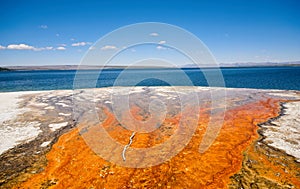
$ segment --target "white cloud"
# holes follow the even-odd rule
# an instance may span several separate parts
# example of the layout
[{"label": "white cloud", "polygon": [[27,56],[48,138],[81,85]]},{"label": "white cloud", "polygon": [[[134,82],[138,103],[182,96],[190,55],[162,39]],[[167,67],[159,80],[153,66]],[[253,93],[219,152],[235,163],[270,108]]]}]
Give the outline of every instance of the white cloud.
[{"label": "white cloud", "polygon": [[65,50],[67,49],[63,46],[60,46],[56,48],[52,47],[53,46],[40,47],[36,47],[29,45],[25,44],[21,43],[23,44],[9,44],[7,47],[3,46],[0,45],[0,50],[5,50],[3,49],[10,50],[28,50],[37,51],[54,50]]},{"label": "white cloud", "polygon": [[56,48],[58,50],[66,50],[66,48],[61,46]]},{"label": "white cloud", "polygon": [[46,25],[40,25],[40,28],[43,29],[47,29],[49,27]]},{"label": "white cloud", "polygon": [[161,40],[161,42],[160,40],[158,44],[165,44],[167,42],[165,40]]},{"label": "white cloud", "polygon": [[59,37],[61,35],[57,33],[56,36],[57,37]]},{"label": "white cloud", "polygon": [[53,47],[49,46],[47,47],[35,48],[35,46],[33,50],[36,51],[50,50],[53,50]]},{"label": "white cloud", "polygon": [[36,48],[32,46],[25,44],[11,44],[7,46],[7,49],[14,50],[35,50]]},{"label": "white cloud", "polygon": [[88,42],[76,42],[78,43],[73,43],[71,46],[75,47],[82,46],[90,45],[92,43]]},{"label": "white cloud", "polygon": [[106,45],[102,47],[101,50],[115,50],[118,48],[116,46],[112,45]]},{"label": "white cloud", "polygon": [[53,50],[53,47],[49,46],[50,47],[45,47],[45,50]]},{"label": "white cloud", "polygon": [[167,48],[160,45],[156,47],[158,50],[166,50]]},{"label": "white cloud", "polygon": [[148,35],[155,37],[159,36],[159,34],[155,32],[151,33]]},{"label": "white cloud", "polygon": [[16,50],[29,50],[38,51],[49,50],[53,50],[54,48],[50,46],[44,47],[40,47],[40,48],[25,44],[11,44],[6,47],[0,46],[3,48],[0,48],[1,49]]},{"label": "white cloud", "polygon": [[89,47],[89,50],[93,50],[97,49],[93,46]]},{"label": "white cloud", "polygon": [[70,38],[71,41],[74,41],[76,39],[74,38]]}]

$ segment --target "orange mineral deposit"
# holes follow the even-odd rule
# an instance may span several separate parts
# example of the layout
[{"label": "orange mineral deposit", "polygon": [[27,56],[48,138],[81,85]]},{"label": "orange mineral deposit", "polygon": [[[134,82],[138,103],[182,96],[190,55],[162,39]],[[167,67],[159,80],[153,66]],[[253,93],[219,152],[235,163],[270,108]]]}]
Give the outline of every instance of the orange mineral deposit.
[{"label": "orange mineral deposit", "polygon": [[[227,188],[230,181],[230,177],[236,173],[242,168],[243,154],[259,136],[257,132],[258,127],[257,124],[268,120],[269,118],[277,116],[279,109],[279,102],[276,100],[268,99],[250,103],[228,110],[225,115],[225,119],[221,130],[217,138],[207,151],[203,153],[199,153],[199,146],[204,135],[209,118],[208,114],[204,112],[200,112],[200,117],[197,129],[188,145],[176,156],[161,164],[156,166],[145,168],[130,168],[122,167],[104,160],[90,149],[87,145],[77,129],[73,129],[72,131],[61,136],[57,142],[53,146],[47,157],[48,163],[43,171],[32,176],[17,187],[22,188],[193,188],[197,189],[202,188],[209,188],[213,189],[222,188]],[[141,134],[137,133],[131,147],[138,148],[152,146],[167,140],[169,135],[165,135],[157,131],[147,134]],[[130,136],[131,132],[121,128],[114,130],[108,129],[113,125],[117,125],[118,123],[114,116],[109,110],[105,109],[106,118],[103,123],[109,134],[118,141],[123,144],[127,144]],[[165,119],[164,125],[170,125],[175,128],[178,123],[178,115]],[[140,119],[138,115],[138,108],[131,111]],[[158,135],[162,135],[161,140],[152,140]],[[251,148],[250,153],[256,155]],[[295,184],[300,184],[295,179]],[[264,166],[273,166],[267,164]]]}]

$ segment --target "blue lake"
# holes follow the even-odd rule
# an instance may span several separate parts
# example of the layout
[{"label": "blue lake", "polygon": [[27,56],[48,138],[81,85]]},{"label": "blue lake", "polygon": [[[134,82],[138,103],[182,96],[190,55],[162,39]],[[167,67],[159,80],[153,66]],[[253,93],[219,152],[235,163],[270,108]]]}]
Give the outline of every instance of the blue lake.
[{"label": "blue lake", "polygon": [[[20,71],[0,72],[0,91],[4,92],[13,91],[51,90],[66,89],[73,89],[74,78],[80,78],[80,85],[76,85],[76,87],[84,88],[97,87],[105,87],[117,85],[124,86],[130,86],[134,85],[143,86],[166,86],[170,85],[181,86],[185,85],[206,86],[222,86],[221,82],[213,82],[211,83],[208,81],[215,78],[220,79],[219,77],[215,77],[212,75],[217,74],[216,69],[201,69],[203,70],[189,68],[180,70],[172,69],[139,69],[131,70],[113,69],[103,70],[99,76],[98,70],[92,70],[80,71],[80,77],[75,77],[76,73],[76,70],[71,70],[27,71]],[[221,71],[225,86],[232,88],[245,88],[268,89],[300,90],[300,67],[255,67],[253,68],[222,68]],[[190,82],[187,82],[182,79],[182,75],[186,75]],[[115,82],[118,77],[122,73],[126,73],[124,77],[123,76]],[[210,75],[210,77],[206,78],[203,73]]]}]

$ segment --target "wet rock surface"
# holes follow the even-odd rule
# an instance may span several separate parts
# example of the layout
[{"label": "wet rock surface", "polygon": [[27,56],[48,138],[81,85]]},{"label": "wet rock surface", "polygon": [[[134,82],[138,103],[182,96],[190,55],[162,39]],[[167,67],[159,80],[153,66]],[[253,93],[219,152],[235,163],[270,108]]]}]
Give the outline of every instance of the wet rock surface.
[{"label": "wet rock surface", "polygon": [[[300,101],[295,102],[290,102],[280,103],[280,111],[277,117],[271,118],[266,122],[259,124],[258,134],[259,133],[259,139],[249,146],[243,154],[243,161],[241,170],[236,174],[231,177],[231,183],[229,188],[279,188],[277,189],[286,188],[300,188],[300,170],[299,157],[297,157],[300,147],[297,143],[288,144],[286,145],[280,141],[283,140],[288,143],[292,140],[298,141],[300,139],[294,136],[298,134],[299,130],[299,126],[298,122],[299,116]],[[297,126],[297,131],[294,129],[295,133],[290,133],[289,131]],[[293,149],[295,151],[291,151],[291,144]],[[299,111],[290,111],[295,109]],[[272,129],[276,126],[276,130]],[[296,155],[294,157],[290,154]],[[278,138],[274,138],[275,135]]]},{"label": "wet rock surface", "polygon": [[[292,108],[294,112],[298,110],[300,95],[298,91],[280,91],[237,89],[226,89],[226,102],[223,97],[224,89],[219,88],[163,87],[138,87],[132,88],[121,87],[69,91],[50,91],[23,95],[18,107],[27,109],[12,120],[7,121],[0,127],[5,128],[8,124],[13,128],[19,126],[15,123],[40,123],[35,126],[39,131],[38,135],[17,144],[4,152],[0,156],[0,188],[7,188],[112,188],[261,188],[300,188],[300,166],[296,156],[276,143],[276,136],[267,134],[273,127],[285,125],[285,120],[277,121],[285,117],[284,108]],[[133,139],[131,146],[126,151],[127,162],[132,157],[140,158],[145,165],[152,163],[153,156],[158,158],[163,154],[178,149],[178,154],[157,165],[140,168],[127,167],[111,161],[122,162],[122,147],[126,146],[137,122],[131,122],[132,119],[151,125],[155,124],[160,118],[152,119],[153,112],[158,112],[165,115],[162,122],[151,132],[137,132]],[[170,140],[181,126],[180,119],[186,123],[193,123],[197,119],[195,131],[187,124],[183,124],[183,132],[192,133],[192,137],[181,149],[174,142],[160,152],[154,151],[150,153],[134,153],[134,149],[142,149],[154,147],[165,143]],[[101,137],[99,125],[103,127],[110,137],[119,143],[121,147],[109,146],[105,138]],[[278,135],[278,138],[290,142],[295,150],[300,150],[300,146],[295,139]],[[201,152],[199,148],[206,137],[212,137],[218,134],[212,144],[208,143],[203,145],[209,147]],[[299,123],[299,118],[293,114],[288,113],[294,119],[288,119],[291,128],[300,130],[295,124]],[[216,133],[209,133],[219,129],[216,124],[207,128],[212,117],[217,121],[222,120],[220,131]],[[181,133],[175,142],[184,141],[187,135]],[[128,96],[129,108],[121,105]],[[97,120],[94,120],[93,114],[97,114]],[[181,115],[190,115],[183,119]],[[192,117],[196,112],[199,117]],[[279,129],[279,134],[285,134]]]},{"label": "wet rock surface", "polygon": [[[62,98],[70,103],[70,99],[72,95],[72,92],[62,92],[63,96],[59,97],[59,93],[55,92],[43,92],[38,93],[19,95],[22,100],[18,104],[18,108],[24,110],[13,119],[7,121],[1,125],[3,138],[1,138],[1,144],[9,143],[9,139],[5,136],[11,134],[3,132],[8,126],[10,130],[17,130],[24,127],[29,131],[25,132],[21,129],[16,138],[20,137],[21,139],[26,138],[26,140],[16,140],[17,142],[15,146],[8,146],[11,147],[0,155],[0,185],[5,188],[6,184],[10,187],[15,184],[25,180],[30,175],[43,171],[45,165],[46,167],[47,161],[44,155],[50,150],[52,145],[56,142],[59,136],[68,131],[75,126],[75,123],[71,116],[60,116],[59,113],[63,112],[67,113],[72,112],[72,108],[62,108],[55,103]],[[49,128],[49,124],[65,121],[69,124],[64,127],[54,131]],[[37,126],[32,130],[28,129],[28,125],[33,123]],[[35,132],[35,129],[39,131],[34,137],[30,132]],[[7,96],[11,96],[8,92]],[[48,107],[54,107],[49,109]]]}]

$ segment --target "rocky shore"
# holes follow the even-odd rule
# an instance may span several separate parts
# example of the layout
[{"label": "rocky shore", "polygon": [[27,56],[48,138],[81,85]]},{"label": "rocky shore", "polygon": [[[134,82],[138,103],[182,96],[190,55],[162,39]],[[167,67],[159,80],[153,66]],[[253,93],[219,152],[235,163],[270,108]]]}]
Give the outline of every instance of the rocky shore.
[{"label": "rocky shore", "polygon": [[[154,188],[300,188],[300,127],[300,91],[293,91],[213,88],[197,87],[120,87],[80,90],[0,93],[0,106],[0,188],[139,188],[143,187]],[[136,125],[147,128],[156,125],[150,132],[137,132],[132,139],[132,131]],[[132,141],[126,152],[126,162],[122,158],[123,147],[128,145],[130,137]],[[112,144],[100,128],[104,128],[109,137],[121,145]],[[159,157],[170,157],[160,162]],[[155,149],[146,153],[143,149]],[[128,101],[128,108],[122,103]],[[155,111],[158,116],[151,116]],[[155,147],[169,144],[161,148]]]}]

